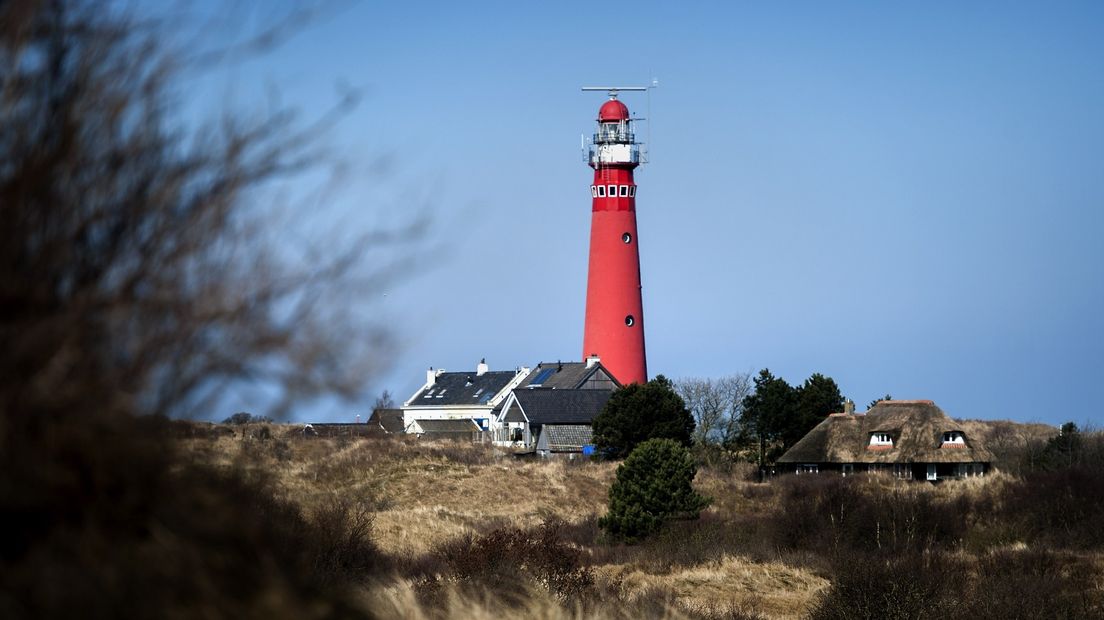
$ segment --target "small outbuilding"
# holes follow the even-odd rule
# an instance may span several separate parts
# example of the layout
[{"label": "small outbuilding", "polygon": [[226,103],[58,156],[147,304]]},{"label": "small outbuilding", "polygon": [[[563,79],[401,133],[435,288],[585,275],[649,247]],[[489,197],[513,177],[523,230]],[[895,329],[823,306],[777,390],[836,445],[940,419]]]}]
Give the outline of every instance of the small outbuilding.
[{"label": "small outbuilding", "polygon": [[407,433],[415,434],[420,439],[432,440],[441,439],[475,443],[481,443],[485,435],[483,429],[474,420],[468,419],[415,419],[407,429]]},{"label": "small outbuilding", "polygon": [[537,455],[544,457],[550,457],[560,454],[574,455],[584,453],[584,447],[592,443],[592,427],[588,424],[549,424],[542,427],[535,448]]},{"label": "small outbuilding", "polygon": [[905,479],[934,481],[984,475],[990,468],[994,456],[980,443],[979,438],[970,436],[952,419],[930,400],[887,400],[879,402],[865,413],[848,412],[831,414],[779,458],[777,462],[778,470],[801,474],[831,471],[847,475],[855,473],[884,471]]}]

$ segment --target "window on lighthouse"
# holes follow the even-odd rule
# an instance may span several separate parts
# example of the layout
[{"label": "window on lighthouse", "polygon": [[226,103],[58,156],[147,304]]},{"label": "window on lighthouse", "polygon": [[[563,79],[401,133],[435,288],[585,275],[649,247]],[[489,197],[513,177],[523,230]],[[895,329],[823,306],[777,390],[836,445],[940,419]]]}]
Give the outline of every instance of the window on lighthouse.
[{"label": "window on lighthouse", "polygon": [[596,186],[592,185],[591,187],[592,197],[597,197],[597,190]]},{"label": "window on lighthouse", "polygon": [[601,185],[597,186],[597,197],[605,197],[606,195],[605,189],[606,189],[604,185]]},{"label": "window on lighthouse", "polygon": [[629,193],[628,186],[626,185],[620,185],[619,188],[619,196],[622,197],[628,197]]},{"label": "window on lighthouse", "polygon": [[615,185],[609,185],[608,188],[608,196],[613,197],[617,197],[617,186]]},{"label": "window on lighthouse", "polygon": [[635,197],[636,191],[636,187],[635,185],[631,185],[630,187],[629,185],[629,197]]}]

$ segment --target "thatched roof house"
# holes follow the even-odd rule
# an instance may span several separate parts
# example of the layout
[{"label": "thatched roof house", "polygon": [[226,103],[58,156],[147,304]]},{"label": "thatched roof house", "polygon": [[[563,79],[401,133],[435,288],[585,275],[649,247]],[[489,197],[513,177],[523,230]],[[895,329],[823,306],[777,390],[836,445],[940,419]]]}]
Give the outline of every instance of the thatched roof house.
[{"label": "thatched roof house", "polygon": [[984,474],[993,460],[992,454],[980,444],[978,438],[967,435],[960,426],[930,400],[881,401],[865,413],[832,413],[777,460],[780,469],[806,473],[833,470],[846,474],[864,471],[889,471],[902,478],[935,480]]}]

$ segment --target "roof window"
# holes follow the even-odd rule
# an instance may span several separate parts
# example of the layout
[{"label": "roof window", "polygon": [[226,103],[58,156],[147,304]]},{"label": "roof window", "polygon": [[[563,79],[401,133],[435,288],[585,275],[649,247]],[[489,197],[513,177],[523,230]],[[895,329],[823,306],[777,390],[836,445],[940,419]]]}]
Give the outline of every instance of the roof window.
[{"label": "roof window", "polygon": [[869,445],[871,447],[889,447],[893,445],[893,441],[892,437],[889,433],[881,432],[876,432],[871,434]]},{"label": "roof window", "polygon": [[965,441],[963,433],[959,431],[950,431],[948,432],[944,432],[942,438],[942,445],[949,447],[965,447]]},{"label": "roof window", "polygon": [[555,372],[555,368],[548,368],[546,369],[542,369],[534,378],[530,383],[530,385],[535,386],[541,385]]}]

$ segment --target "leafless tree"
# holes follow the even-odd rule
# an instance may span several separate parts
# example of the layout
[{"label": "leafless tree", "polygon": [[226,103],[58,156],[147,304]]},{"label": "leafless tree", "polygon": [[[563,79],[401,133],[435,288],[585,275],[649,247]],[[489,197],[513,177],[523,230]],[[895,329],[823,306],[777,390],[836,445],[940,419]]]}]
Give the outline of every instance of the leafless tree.
[{"label": "leafless tree", "polygon": [[[120,15],[113,4],[61,0],[54,2],[11,2],[0,5],[0,200],[4,223],[0,231],[0,334],[4,343],[1,366],[5,412],[32,402],[63,410],[94,400],[100,407],[174,415],[207,414],[229,386],[258,381],[277,395],[266,412],[279,415],[297,400],[319,395],[361,397],[389,342],[388,332],[365,318],[359,294],[375,290],[392,265],[368,271],[359,260],[368,246],[402,248],[418,227],[366,234],[343,246],[328,239],[296,248],[276,245],[264,222],[271,212],[259,203],[272,185],[328,162],[321,139],[341,109],[305,124],[284,108],[250,119],[228,113],[191,134],[174,115],[174,79],[188,62],[160,44],[161,25]],[[259,40],[269,41],[287,26],[282,21]],[[221,56],[196,54],[207,61]]]},{"label": "leafless tree", "polygon": [[[177,115],[178,73],[190,63],[215,63],[224,55],[202,53],[185,59],[165,47],[166,24],[126,14],[127,4],[84,0],[0,0],[0,506],[8,533],[0,542],[0,617],[355,617],[310,559],[333,556],[297,507],[277,497],[259,480],[178,457],[166,429],[181,427],[155,415],[207,414],[226,388],[245,382],[261,383],[275,400],[260,413],[278,414],[297,401],[319,395],[361,397],[390,340],[377,321],[364,321],[359,302],[401,263],[418,223],[397,231],[368,233],[345,245],[328,239],[300,248],[274,244],[265,197],[279,183],[328,161],[321,141],[334,115],[302,124],[286,109],[247,118],[229,113],[197,130]],[[346,578],[364,581],[373,553],[364,552]],[[383,262],[361,270],[365,248],[382,248]],[[366,542],[363,528],[332,528],[339,539],[347,531]]]},{"label": "leafless tree", "polygon": [[696,424],[694,440],[700,443],[714,442],[729,445],[736,442],[741,433],[740,418],[744,398],[752,391],[751,373],[739,373],[717,378],[703,378],[693,377],[681,379],[675,382],[675,388],[693,414]]}]

